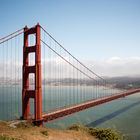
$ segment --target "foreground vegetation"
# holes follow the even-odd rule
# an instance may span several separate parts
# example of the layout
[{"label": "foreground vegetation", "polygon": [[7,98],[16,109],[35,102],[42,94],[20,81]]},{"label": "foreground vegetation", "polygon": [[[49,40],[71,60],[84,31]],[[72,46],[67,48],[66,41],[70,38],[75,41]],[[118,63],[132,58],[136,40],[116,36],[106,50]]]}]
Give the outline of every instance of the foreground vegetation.
[{"label": "foreground vegetation", "polygon": [[128,139],[119,132],[117,130],[113,130],[109,128],[93,128],[87,127],[80,125],[76,124],[74,125],[70,127],[69,126],[69,130],[84,131],[85,131],[96,138],[100,140],[126,140]]},{"label": "foreground vegetation", "polygon": [[0,140],[21,140],[17,138],[9,137],[4,135],[0,135]]},{"label": "foreground vegetation", "polygon": [[32,123],[26,122],[22,122],[18,121],[20,122],[0,122],[0,140],[126,140],[123,135],[116,131],[111,129],[91,128],[90,128],[80,125],[77,124],[72,126],[65,130],[51,129],[44,127],[36,127],[31,124]]}]

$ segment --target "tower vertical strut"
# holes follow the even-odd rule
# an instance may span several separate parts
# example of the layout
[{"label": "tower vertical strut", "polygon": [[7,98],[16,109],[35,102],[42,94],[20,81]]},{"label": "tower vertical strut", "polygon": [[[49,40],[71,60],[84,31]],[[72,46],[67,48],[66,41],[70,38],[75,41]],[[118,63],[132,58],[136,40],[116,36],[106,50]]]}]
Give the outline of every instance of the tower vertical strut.
[{"label": "tower vertical strut", "polygon": [[[35,125],[39,126],[43,124],[43,122],[49,122],[72,114],[78,112],[118,99],[124,97],[138,93],[140,93],[140,88],[136,81],[136,86],[137,87],[133,86],[127,89],[129,90],[118,88],[114,85],[118,83],[116,83],[107,81],[99,75],[90,69],[74,56],[66,49],[53,38],[44,28],[38,24],[35,26],[30,28],[26,27],[16,31],[0,39],[0,103],[0,120],[9,120],[18,119],[14,114],[21,115],[21,110],[21,95],[19,94],[21,85],[21,76],[22,78],[22,119],[27,120],[31,120]],[[35,64],[31,63],[30,56],[33,52],[35,55],[34,63]],[[31,104],[30,102],[32,98],[34,101],[34,111],[31,116],[32,108]],[[31,46],[32,38],[30,41],[30,35],[33,35],[35,38],[35,43]],[[21,57],[20,52],[23,48],[23,66],[21,66]],[[31,81],[30,75],[34,75],[34,80]],[[135,85],[134,81],[132,81],[131,85]],[[23,36],[24,34],[24,40],[25,41],[21,42],[21,38],[23,41]],[[42,110],[42,100],[44,105]],[[41,58],[42,56],[42,62],[44,65],[41,64]],[[41,46],[43,54],[41,55]],[[30,87],[32,84],[34,88]],[[42,98],[42,92],[43,94],[43,101]],[[43,82],[41,81],[43,76]],[[41,89],[43,84],[43,90]],[[46,107],[46,102],[48,106]],[[10,106],[9,108],[8,103]]]},{"label": "tower vertical strut", "polygon": [[[26,26],[24,29],[24,39],[23,56],[23,67],[22,74],[23,78],[22,95],[22,118],[26,120],[30,119],[31,118],[30,107],[30,98],[33,98],[34,100],[34,123],[37,125],[42,125],[43,122],[42,117],[42,83],[41,66],[41,53],[40,36],[40,26],[38,23],[35,27],[29,28]],[[32,73],[35,75],[35,88],[34,90],[30,90],[29,87],[29,74]],[[36,41],[34,46],[29,46],[29,41],[28,39],[30,34],[34,34],[35,36]],[[35,53],[35,64],[34,66],[30,66],[29,63],[29,54],[31,53]]]}]

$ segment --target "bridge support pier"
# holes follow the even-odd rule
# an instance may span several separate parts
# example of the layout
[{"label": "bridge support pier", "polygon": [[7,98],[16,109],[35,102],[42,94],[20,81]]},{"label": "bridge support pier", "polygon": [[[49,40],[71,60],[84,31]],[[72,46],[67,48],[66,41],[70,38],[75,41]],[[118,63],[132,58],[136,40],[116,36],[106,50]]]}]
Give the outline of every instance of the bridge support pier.
[{"label": "bridge support pier", "polygon": [[[34,124],[39,126],[42,125],[43,121],[42,116],[42,83],[41,66],[41,53],[40,36],[40,26],[38,23],[35,27],[31,28],[24,27],[24,39],[23,56],[23,69],[22,74],[23,78],[22,93],[22,118],[26,120],[32,119],[32,117],[30,111],[30,98],[33,98],[34,100],[34,114],[33,116]],[[35,86],[34,84],[35,89],[34,90],[30,90],[29,85],[29,74],[32,73],[35,75]],[[35,65],[31,66],[29,66],[29,53],[35,53]],[[34,34],[35,36],[35,45],[33,46],[29,46],[28,38],[30,34]]]}]

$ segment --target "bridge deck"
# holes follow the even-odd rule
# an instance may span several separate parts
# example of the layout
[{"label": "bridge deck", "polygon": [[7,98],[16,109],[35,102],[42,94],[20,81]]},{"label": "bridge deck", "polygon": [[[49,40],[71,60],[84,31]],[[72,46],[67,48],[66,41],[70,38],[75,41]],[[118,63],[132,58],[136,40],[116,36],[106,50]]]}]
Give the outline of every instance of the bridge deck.
[{"label": "bridge deck", "polygon": [[129,90],[129,91],[114,95],[100,98],[99,99],[95,99],[87,101],[86,102],[75,105],[69,107],[63,108],[59,110],[54,111],[50,113],[46,114],[43,115],[43,121],[48,122],[62,117],[67,116],[74,113],[90,108],[104,103],[117,99],[123,97],[134,94],[138,92],[140,92],[140,89],[132,89],[134,90]]}]

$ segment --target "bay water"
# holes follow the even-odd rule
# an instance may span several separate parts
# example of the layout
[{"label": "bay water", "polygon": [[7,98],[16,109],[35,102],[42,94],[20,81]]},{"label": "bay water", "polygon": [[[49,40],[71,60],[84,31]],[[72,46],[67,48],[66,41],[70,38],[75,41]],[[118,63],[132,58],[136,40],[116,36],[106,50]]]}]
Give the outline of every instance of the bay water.
[{"label": "bay water", "polygon": [[[135,140],[139,140],[140,138],[140,93],[136,93],[136,94],[122,98],[106,103],[97,106],[71,115],[48,123],[44,123],[45,126],[53,128],[64,129],[74,124],[80,123],[81,124],[92,127],[112,128],[121,132],[125,135],[130,137]],[[62,107],[64,105],[68,106],[67,105],[79,103],[82,101],[90,99],[95,97],[95,94],[91,94],[90,91],[93,90],[101,94],[109,94],[111,93],[103,92],[104,88],[95,89],[88,87],[85,89],[81,90],[81,88],[77,90],[77,87],[64,87],[66,86],[60,88],[56,86],[52,86],[54,87],[43,87],[43,112],[48,112],[56,108]],[[22,104],[21,97],[22,92],[21,87],[22,86],[16,85],[12,86],[0,86],[0,120],[8,120],[19,119],[21,115]],[[33,100],[31,100],[31,112],[33,113],[34,109],[33,108]],[[82,91],[86,90],[86,96],[85,94],[84,96],[85,92]]]}]

